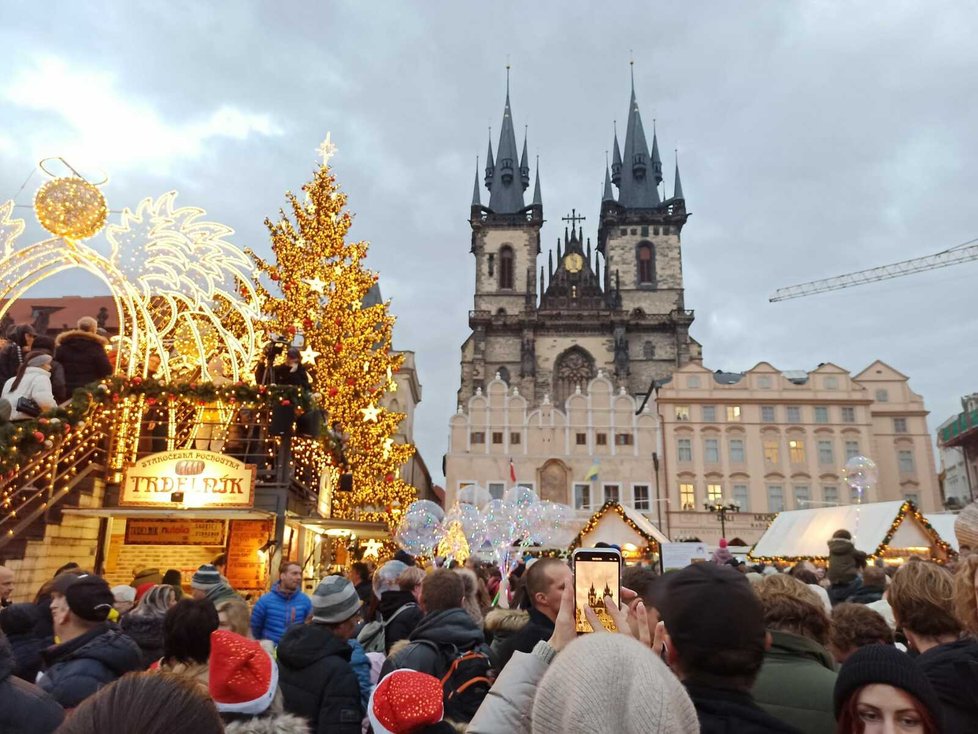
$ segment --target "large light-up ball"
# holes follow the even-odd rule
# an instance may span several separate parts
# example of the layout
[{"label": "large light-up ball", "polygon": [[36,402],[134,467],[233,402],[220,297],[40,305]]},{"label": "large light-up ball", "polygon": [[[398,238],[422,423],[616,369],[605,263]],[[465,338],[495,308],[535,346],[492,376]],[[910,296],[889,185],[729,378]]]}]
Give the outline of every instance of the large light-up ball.
[{"label": "large light-up ball", "polygon": [[107,205],[104,197],[97,187],[78,177],[64,177],[54,179],[42,185],[35,195],[34,207],[37,218],[43,227],[56,236],[77,240],[89,239],[101,230],[107,220]]},{"label": "large light-up ball", "polygon": [[871,489],[876,485],[878,478],[878,470],[877,466],[873,460],[864,456],[854,456],[848,460],[843,470],[843,478],[850,487],[861,492],[867,490]]}]

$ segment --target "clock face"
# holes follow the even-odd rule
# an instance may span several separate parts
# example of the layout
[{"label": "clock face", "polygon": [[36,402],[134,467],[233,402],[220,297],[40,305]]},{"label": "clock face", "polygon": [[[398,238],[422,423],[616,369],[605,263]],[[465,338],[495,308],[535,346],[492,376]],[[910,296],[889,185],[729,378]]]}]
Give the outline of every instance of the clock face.
[{"label": "clock face", "polygon": [[582,270],[584,262],[583,257],[577,253],[568,254],[564,259],[564,264],[567,271],[574,273],[580,272]]}]

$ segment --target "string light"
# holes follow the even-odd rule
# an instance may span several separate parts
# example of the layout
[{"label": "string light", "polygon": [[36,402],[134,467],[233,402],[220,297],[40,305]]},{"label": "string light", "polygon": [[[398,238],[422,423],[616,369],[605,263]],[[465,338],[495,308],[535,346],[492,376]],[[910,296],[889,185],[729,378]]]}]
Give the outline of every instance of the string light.
[{"label": "string light", "polygon": [[43,184],[36,193],[34,203],[35,214],[42,226],[54,235],[72,240],[81,240],[89,238],[98,233],[105,224],[107,216],[106,200],[97,187],[79,177],[64,177],[54,179]]},{"label": "string light", "polygon": [[625,512],[624,508],[617,502],[611,499],[603,504],[601,508],[590,517],[582,529],[574,539],[569,547],[571,551],[582,546],[587,535],[595,529],[602,518],[610,511],[614,511],[625,524],[647,541],[646,551],[656,553],[659,549],[659,544],[656,538],[649,534],[635,523]]}]

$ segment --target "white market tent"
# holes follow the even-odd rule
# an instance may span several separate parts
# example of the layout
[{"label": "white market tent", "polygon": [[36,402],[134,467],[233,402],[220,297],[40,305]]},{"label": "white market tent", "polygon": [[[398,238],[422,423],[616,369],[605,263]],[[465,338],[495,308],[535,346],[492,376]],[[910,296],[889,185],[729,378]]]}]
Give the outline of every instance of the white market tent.
[{"label": "white market tent", "polygon": [[896,557],[915,554],[943,560],[953,552],[945,541],[910,501],[893,501],[780,512],[748,556],[753,560],[795,562],[803,560],[827,560],[828,554],[827,542],[836,530],[844,528],[852,534],[855,547],[873,557]]},{"label": "white market tent", "polygon": [[931,513],[923,515],[934,529],[951,547],[955,552],[959,552],[959,545],[955,530],[955,525],[958,515],[949,513]]},{"label": "white market tent", "polygon": [[589,518],[581,531],[570,546],[571,550],[581,547],[590,547],[599,542],[603,542],[623,547],[628,543],[642,549],[653,545],[657,551],[659,544],[671,542],[654,524],[638,511],[610,500]]}]

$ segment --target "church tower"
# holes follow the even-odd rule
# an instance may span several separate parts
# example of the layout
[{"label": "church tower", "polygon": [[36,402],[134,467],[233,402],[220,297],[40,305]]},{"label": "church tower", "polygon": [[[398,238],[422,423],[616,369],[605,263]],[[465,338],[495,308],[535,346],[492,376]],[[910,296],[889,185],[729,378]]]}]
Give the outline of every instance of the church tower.
[{"label": "church tower", "polygon": [[501,128],[495,157],[490,137],[483,183],[488,191],[488,204],[484,206],[481,201],[478,169],[476,173],[470,214],[471,250],[476,259],[474,305],[469,321],[472,334],[463,346],[462,371],[459,399],[464,401],[500,371],[508,382],[519,377],[532,378],[530,363],[533,355],[521,354],[521,346],[528,347],[524,337],[530,317],[536,308],[537,291],[536,260],[540,250],[540,230],[544,221],[540,186],[539,161],[536,167],[532,202],[527,206],[524,197],[530,183],[527,137],[523,140],[522,154],[518,153],[509,89],[509,73],[507,68],[507,88]]}]

